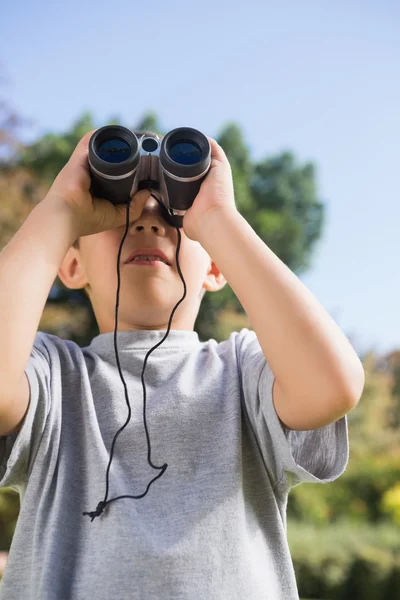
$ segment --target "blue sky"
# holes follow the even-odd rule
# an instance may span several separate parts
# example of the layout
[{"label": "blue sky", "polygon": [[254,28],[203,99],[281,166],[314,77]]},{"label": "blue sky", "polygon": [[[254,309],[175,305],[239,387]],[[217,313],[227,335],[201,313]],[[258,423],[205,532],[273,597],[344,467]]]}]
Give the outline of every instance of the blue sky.
[{"label": "blue sky", "polygon": [[287,149],[293,151],[300,162],[312,160],[316,165],[319,193],[326,205],[327,220],[323,238],[315,250],[312,268],[301,278],[350,337],[359,353],[373,348],[382,353],[400,347],[400,312],[399,308],[400,204],[400,5],[395,0],[324,3],[310,0],[273,3],[266,1],[167,2],[156,0],[144,3],[115,0],[111,3],[71,0],[64,4],[41,0],[34,2],[16,0],[0,4],[0,61],[8,81],[1,91],[19,113],[35,122],[20,132],[26,142],[45,132],[66,130],[86,110],[91,110],[99,127],[117,115],[127,127],[134,124],[148,110],[156,111],[165,130],[180,126],[192,126],[215,138],[226,121],[233,120],[241,125],[254,160]]}]

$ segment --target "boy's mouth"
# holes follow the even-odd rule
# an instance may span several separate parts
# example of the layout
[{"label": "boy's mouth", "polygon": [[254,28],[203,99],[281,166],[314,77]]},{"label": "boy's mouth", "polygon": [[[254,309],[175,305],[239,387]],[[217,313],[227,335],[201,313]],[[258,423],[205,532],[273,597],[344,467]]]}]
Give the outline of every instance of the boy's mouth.
[{"label": "boy's mouth", "polygon": [[154,248],[143,248],[141,249],[137,249],[132,252],[127,259],[124,264],[132,264],[152,266],[157,266],[162,264],[166,264],[167,266],[171,266],[166,255],[160,249]]}]

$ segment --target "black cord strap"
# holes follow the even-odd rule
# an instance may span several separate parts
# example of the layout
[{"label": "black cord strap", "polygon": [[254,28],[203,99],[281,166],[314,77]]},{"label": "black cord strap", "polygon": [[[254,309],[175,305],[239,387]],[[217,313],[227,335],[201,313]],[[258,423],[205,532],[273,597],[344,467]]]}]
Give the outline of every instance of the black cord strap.
[{"label": "black cord strap", "polygon": [[[181,244],[181,230],[176,226],[178,237],[176,252],[176,259],[177,269],[184,286],[184,292],[182,297],[174,307],[169,320],[166,333],[162,340],[149,350],[145,357],[141,376],[143,391],[143,418],[148,446],[148,454],[147,459],[150,466],[154,469],[161,471],[148,483],[145,493],[138,495],[126,495],[120,496],[107,500],[109,491],[109,474],[116,441],[118,436],[128,424],[131,418],[131,407],[129,401],[126,383],[123,376],[120,364],[117,346],[118,315],[120,286],[121,282],[120,277],[120,258],[123,244],[129,229],[129,216],[130,198],[127,202],[126,223],[126,229],[120,245],[117,261],[117,270],[118,280],[116,300],[114,340],[114,345],[119,373],[124,386],[125,396],[128,408],[128,416],[126,421],[122,427],[117,431],[112,442],[109,461],[106,474],[106,490],[104,500],[99,502],[95,511],[83,512],[82,515],[88,515],[91,519],[91,523],[97,517],[101,515],[108,504],[122,498],[140,499],[146,495],[152,483],[162,476],[168,467],[167,463],[161,466],[154,465],[151,460],[151,444],[146,419],[146,389],[144,379],[144,373],[148,358],[151,353],[164,342],[168,335],[170,330],[172,319],[178,306],[183,302],[187,292],[187,287],[180,268],[178,257]],[[156,198],[159,203],[161,202]]]}]

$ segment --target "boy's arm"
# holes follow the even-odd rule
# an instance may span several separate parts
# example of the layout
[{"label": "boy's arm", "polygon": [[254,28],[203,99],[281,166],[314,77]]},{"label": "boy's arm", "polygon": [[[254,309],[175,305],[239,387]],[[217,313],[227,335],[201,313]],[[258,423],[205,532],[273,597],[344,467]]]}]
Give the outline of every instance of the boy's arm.
[{"label": "boy's arm", "polygon": [[[0,254],[0,435],[5,435],[19,428],[25,414],[29,400],[29,387],[24,374],[47,298],[52,284],[68,250],[76,239],[125,225],[126,221],[126,207],[124,203],[115,205],[104,198],[93,197],[90,192],[91,179],[87,159],[89,141],[95,129],[85,134],[78,143],[68,162],[57,176],[44,200],[36,206],[19,230]],[[130,206],[130,217],[133,222],[139,217],[150,194],[150,190],[140,190],[132,199]]]},{"label": "boy's arm", "polygon": [[76,218],[66,203],[59,198],[49,195],[36,206],[10,241],[0,253],[0,435],[7,435],[18,428],[25,414],[29,401],[29,387],[24,371],[30,355],[47,298],[60,266],[69,248],[78,236]]},{"label": "boy's arm", "polygon": [[289,268],[282,262],[260,238],[237,210],[230,208],[210,211],[198,225],[198,240],[216,264],[239,299],[256,333],[261,347],[275,377],[273,396],[276,411],[283,424],[293,430],[308,430],[320,428],[341,418],[357,404],[364,386],[364,371],[360,360],[344,334],[314,296]]}]

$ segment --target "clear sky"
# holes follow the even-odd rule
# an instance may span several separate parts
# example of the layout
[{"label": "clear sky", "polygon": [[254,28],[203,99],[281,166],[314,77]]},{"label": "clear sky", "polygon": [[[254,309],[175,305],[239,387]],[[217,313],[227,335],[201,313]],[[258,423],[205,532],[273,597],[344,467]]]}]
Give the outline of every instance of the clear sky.
[{"label": "clear sky", "polygon": [[192,126],[215,138],[226,121],[234,120],[242,127],[254,160],[287,149],[293,151],[300,162],[311,160],[316,163],[319,193],[326,205],[327,219],[324,235],[314,253],[313,267],[302,278],[351,339],[360,353],[373,348],[382,353],[400,347],[400,235],[400,4],[394,0],[336,1],[330,4],[314,0],[272,2],[248,0],[186,2],[176,1],[129,2],[122,0],[103,2],[69,0],[65,2],[15,0],[0,3],[0,60],[8,83],[1,88],[2,94],[20,114],[35,121],[20,132],[26,142],[48,131],[63,132],[86,110],[92,110],[98,128],[116,115],[129,128],[148,110],[155,110],[165,131],[180,126]]}]

